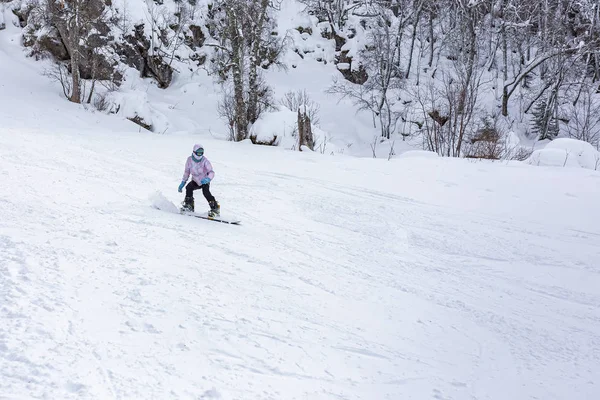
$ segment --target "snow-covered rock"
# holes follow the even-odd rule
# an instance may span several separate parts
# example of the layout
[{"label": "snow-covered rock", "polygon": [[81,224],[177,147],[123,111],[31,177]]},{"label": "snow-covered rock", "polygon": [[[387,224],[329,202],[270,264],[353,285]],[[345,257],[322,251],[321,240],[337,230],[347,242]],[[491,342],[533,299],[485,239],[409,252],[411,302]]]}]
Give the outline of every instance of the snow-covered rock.
[{"label": "snow-covered rock", "polygon": [[153,132],[160,133],[165,133],[168,129],[170,125],[167,117],[150,104],[148,100],[148,93],[137,90],[120,91],[112,92],[107,95],[107,101],[112,112],[122,116]]},{"label": "snow-covered rock", "polygon": [[[253,142],[261,144],[269,144],[282,147],[289,149],[298,149],[298,136],[297,125],[298,117],[297,113],[284,106],[279,106],[277,110],[263,113],[257,121],[252,126],[250,132],[250,136]],[[325,154],[325,150],[334,151],[334,146],[329,141],[330,135],[325,131],[313,125],[312,126],[313,139],[315,142],[315,150]]]},{"label": "snow-covered rock", "polygon": [[263,113],[257,121],[253,125],[250,131],[250,135],[255,143],[279,145],[293,143],[297,135],[296,129],[297,119],[297,114],[285,107],[281,106],[278,110],[270,112]]}]

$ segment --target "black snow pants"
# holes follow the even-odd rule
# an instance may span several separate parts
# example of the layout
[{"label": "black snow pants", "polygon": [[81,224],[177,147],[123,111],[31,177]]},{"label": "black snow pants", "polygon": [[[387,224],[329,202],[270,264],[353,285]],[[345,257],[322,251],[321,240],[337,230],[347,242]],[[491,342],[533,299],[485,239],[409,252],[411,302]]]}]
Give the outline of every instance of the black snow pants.
[{"label": "black snow pants", "polygon": [[216,201],[215,200],[214,196],[211,194],[209,186],[210,186],[210,183],[202,185],[198,185],[194,180],[192,180],[187,184],[186,189],[186,197],[193,197],[193,191],[200,189],[202,189],[202,192],[205,198],[209,203],[210,204],[211,204]]}]

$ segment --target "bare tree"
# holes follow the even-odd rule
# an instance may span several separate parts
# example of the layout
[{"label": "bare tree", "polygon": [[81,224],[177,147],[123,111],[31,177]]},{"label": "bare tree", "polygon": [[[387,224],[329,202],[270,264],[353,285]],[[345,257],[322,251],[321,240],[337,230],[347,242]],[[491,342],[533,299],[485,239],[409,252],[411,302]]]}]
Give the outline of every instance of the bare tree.
[{"label": "bare tree", "polygon": [[598,148],[600,147],[600,95],[596,94],[591,85],[587,85],[581,92],[580,100],[576,105],[572,106],[569,118],[569,122],[565,127],[569,137],[587,142]]},{"label": "bare tree", "polygon": [[370,31],[368,37],[368,44],[361,54],[362,62],[366,66],[369,77],[365,83],[359,86],[346,82],[335,82],[329,90],[330,93],[334,93],[352,99],[359,109],[371,111],[378,120],[381,136],[389,139],[396,128],[397,121],[400,117],[400,111],[397,106],[398,95],[394,92],[401,88],[405,74],[402,70],[400,54],[404,33],[410,23],[414,23],[415,16],[421,12],[423,2],[416,2],[415,8],[411,8],[413,2],[407,0],[396,18],[389,7],[371,7]]},{"label": "bare tree", "polygon": [[69,73],[66,65],[62,63],[56,63],[53,67],[45,71],[44,75],[57,82],[60,84],[63,91],[63,93],[66,98],[70,98],[72,91],[72,80]]},{"label": "bare tree", "polygon": [[312,100],[306,90],[300,90],[296,91],[288,91],[280,101],[280,104],[295,112],[301,110],[307,114],[311,121],[312,125],[318,126],[320,119],[319,115],[320,109],[319,104]]},{"label": "bare tree", "polygon": [[[508,104],[513,94],[522,87],[529,87],[529,81],[535,74],[540,80],[540,89],[535,96],[540,99],[547,89],[552,91],[551,96],[556,97],[565,85],[569,86],[577,79],[582,83],[586,76],[586,71],[576,77],[571,73],[579,69],[579,65],[593,65],[594,56],[600,48],[600,33],[597,29],[595,19],[597,4],[590,0],[572,1],[546,0],[519,3],[512,0],[503,0],[502,14],[504,34],[512,47],[518,50],[519,59],[505,62],[513,67],[505,77],[502,92],[502,115],[509,116]],[[590,73],[595,74],[593,66]],[[527,108],[531,108],[533,101]],[[557,85],[557,76],[560,81]]]},{"label": "bare tree", "polygon": [[236,107],[236,103],[230,85],[222,84],[223,94],[217,106],[217,111],[220,117],[226,119],[229,132],[228,138],[231,142],[235,140]]}]

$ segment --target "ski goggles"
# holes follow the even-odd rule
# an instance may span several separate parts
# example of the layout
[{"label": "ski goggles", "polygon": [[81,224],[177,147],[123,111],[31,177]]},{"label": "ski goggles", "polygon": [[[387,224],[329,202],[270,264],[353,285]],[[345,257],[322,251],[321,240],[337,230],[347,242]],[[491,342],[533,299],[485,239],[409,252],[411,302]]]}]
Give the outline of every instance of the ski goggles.
[{"label": "ski goggles", "polygon": [[198,148],[200,149],[197,149],[194,153],[199,156],[202,156],[204,153],[204,149],[202,148]]}]

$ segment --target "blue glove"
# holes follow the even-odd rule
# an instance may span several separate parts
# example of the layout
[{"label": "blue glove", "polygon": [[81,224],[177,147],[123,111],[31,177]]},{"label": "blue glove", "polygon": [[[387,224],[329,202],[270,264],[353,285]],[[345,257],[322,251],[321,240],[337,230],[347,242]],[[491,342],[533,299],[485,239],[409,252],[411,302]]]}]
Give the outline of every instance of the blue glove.
[{"label": "blue glove", "polygon": [[178,188],[178,192],[180,192],[181,193],[183,188],[185,184],[185,181],[182,181]]},{"label": "blue glove", "polygon": [[210,178],[206,177],[201,180],[201,185],[204,185],[209,183],[210,182]]}]

